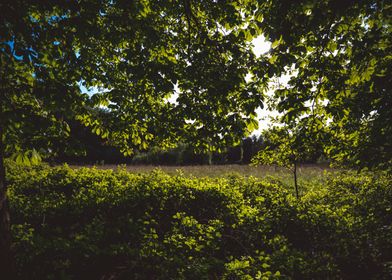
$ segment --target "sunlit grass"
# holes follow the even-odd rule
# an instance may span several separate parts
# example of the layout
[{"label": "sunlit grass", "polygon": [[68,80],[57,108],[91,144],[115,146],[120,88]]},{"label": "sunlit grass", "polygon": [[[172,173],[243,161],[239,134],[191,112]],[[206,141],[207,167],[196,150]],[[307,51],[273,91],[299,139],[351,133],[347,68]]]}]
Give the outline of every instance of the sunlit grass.
[{"label": "sunlit grass", "polygon": [[[282,167],[268,166],[261,166],[239,165],[234,164],[230,165],[204,165],[182,166],[166,166],[144,165],[122,165],[119,167],[125,167],[129,172],[142,174],[144,173],[148,173],[154,170],[159,169],[170,175],[179,175],[187,177],[205,178],[206,177],[213,178],[233,176],[255,177],[257,178],[280,182],[289,189],[294,188],[293,174],[287,169]],[[311,190],[315,188],[319,188],[327,179],[339,170],[330,168],[326,165],[321,165],[312,164],[308,165],[301,165],[298,169],[298,181],[300,188],[300,192]],[[97,165],[96,168],[103,169],[116,169],[120,166],[114,165]],[[81,166],[73,166],[75,169]]]}]

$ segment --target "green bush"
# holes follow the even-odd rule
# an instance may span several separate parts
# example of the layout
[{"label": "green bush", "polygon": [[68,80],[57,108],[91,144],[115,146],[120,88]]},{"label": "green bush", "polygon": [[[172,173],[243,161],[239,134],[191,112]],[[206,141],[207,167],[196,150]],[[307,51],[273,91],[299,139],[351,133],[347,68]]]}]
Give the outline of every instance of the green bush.
[{"label": "green bush", "polygon": [[10,190],[14,243],[20,279],[258,279],[389,279],[392,275],[392,195],[390,177],[384,174],[340,175],[329,180],[325,186],[316,186],[305,194],[299,201],[277,181],[266,181],[238,176],[214,179],[210,178],[196,179],[167,175],[157,170],[147,175],[132,174],[123,170],[72,169],[66,166],[52,168],[42,165],[29,168],[8,164],[7,179],[10,184]]}]

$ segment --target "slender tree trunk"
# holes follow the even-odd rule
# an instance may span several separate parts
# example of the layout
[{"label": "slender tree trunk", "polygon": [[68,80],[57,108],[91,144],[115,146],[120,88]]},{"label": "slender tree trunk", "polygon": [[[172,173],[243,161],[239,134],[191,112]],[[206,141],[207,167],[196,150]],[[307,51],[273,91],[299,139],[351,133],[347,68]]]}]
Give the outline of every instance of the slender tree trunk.
[{"label": "slender tree trunk", "polygon": [[298,186],[297,179],[297,164],[298,163],[294,162],[293,172],[294,178],[294,182],[296,194],[296,197],[298,200],[299,196]]},{"label": "slender tree trunk", "polygon": [[4,132],[5,128],[5,118],[4,114],[6,89],[5,88],[6,82],[5,75],[7,72],[7,63],[4,63],[4,57],[2,54],[0,57],[0,106],[0,279],[16,279],[16,268],[11,248],[12,243],[10,225],[10,221],[9,204],[7,194],[7,186],[5,168],[4,162],[5,154]]},{"label": "slender tree trunk", "polygon": [[208,151],[208,165],[212,165],[212,159],[213,153],[210,151]]},{"label": "slender tree trunk", "polygon": [[7,195],[7,187],[5,175],[4,156],[3,128],[0,123],[0,278],[5,280],[8,279],[15,279],[15,265],[11,247],[10,217],[9,209],[9,205]]}]

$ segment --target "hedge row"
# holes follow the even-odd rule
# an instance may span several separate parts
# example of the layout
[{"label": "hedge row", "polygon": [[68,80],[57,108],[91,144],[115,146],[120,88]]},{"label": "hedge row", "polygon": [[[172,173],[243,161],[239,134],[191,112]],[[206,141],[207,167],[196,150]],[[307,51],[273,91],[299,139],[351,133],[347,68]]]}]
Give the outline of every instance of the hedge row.
[{"label": "hedge row", "polygon": [[325,186],[316,186],[298,201],[276,180],[263,180],[239,177],[191,179],[180,176],[169,176],[157,170],[147,175],[132,174],[122,170],[72,169],[66,166],[53,168],[41,166],[31,168],[9,165],[7,171],[10,190],[14,242],[20,279],[392,279],[392,193],[390,177],[386,175],[340,175],[330,179]]}]

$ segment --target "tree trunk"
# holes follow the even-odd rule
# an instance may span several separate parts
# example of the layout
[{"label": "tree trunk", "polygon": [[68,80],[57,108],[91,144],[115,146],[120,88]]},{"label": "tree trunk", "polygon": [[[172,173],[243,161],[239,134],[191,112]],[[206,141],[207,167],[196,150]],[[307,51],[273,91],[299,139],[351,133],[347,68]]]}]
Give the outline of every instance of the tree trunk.
[{"label": "tree trunk", "polygon": [[212,160],[213,154],[210,150],[208,153],[208,165],[212,165]]},{"label": "tree trunk", "polygon": [[4,156],[3,129],[0,123],[0,278],[5,280],[10,279],[15,279],[15,269],[14,260],[11,248],[10,216],[9,209],[7,194],[7,187],[5,175]]},{"label": "tree trunk", "polygon": [[296,198],[298,199],[299,198],[299,194],[297,180],[297,164],[298,163],[294,162],[293,172],[294,178],[294,182],[296,194]]}]

